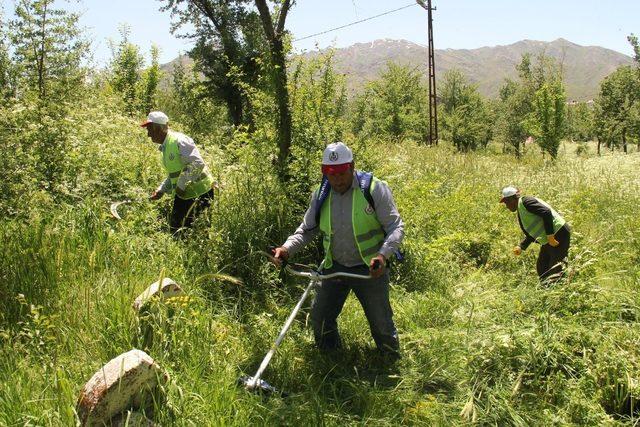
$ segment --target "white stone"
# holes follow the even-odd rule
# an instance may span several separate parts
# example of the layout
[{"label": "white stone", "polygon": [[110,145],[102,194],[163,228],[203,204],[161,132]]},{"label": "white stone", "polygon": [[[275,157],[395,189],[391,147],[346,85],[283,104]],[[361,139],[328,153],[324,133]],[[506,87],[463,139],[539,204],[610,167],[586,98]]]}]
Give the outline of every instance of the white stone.
[{"label": "white stone", "polygon": [[158,281],[152,284],[136,298],[133,304],[133,308],[137,311],[148,301],[152,298],[157,296],[161,298],[168,298],[181,295],[183,292],[181,288],[176,282],[169,278],[164,278],[161,283]]},{"label": "white stone", "polygon": [[139,408],[152,400],[147,398],[156,389],[159,383],[166,381],[166,376],[150,356],[141,350],[133,349],[114,358],[101,368],[85,385],[81,391],[77,406],[77,413],[83,426],[101,426],[108,423],[115,416],[130,408]]}]

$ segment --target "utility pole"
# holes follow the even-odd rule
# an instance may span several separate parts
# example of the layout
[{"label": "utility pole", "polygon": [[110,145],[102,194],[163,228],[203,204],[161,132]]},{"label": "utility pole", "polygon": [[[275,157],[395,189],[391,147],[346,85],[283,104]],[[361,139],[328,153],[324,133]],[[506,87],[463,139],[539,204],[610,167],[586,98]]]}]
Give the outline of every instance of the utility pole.
[{"label": "utility pole", "polygon": [[427,4],[422,0],[416,0],[417,4],[428,11],[428,64],[429,86],[429,145],[438,145],[438,133],[437,114],[436,93],[435,65],[434,54],[433,31],[433,24],[432,11],[437,9],[431,7],[431,0],[427,0]]}]

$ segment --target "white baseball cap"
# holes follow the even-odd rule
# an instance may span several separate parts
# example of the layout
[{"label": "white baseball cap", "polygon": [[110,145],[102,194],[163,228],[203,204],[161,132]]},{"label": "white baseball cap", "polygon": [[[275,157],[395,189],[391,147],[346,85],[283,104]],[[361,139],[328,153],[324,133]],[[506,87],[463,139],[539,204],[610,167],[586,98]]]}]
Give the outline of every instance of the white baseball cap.
[{"label": "white baseball cap", "polygon": [[335,142],[327,146],[323,153],[322,166],[322,170],[324,174],[333,174],[343,172],[350,166],[353,161],[353,155],[351,149],[341,142]]},{"label": "white baseball cap", "polygon": [[519,195],[520,193],[518,189],[516,187],[512,186],[508,186],[502,189],[502,196],[500,200],[500,203],[504,202],[506,198],[511,197],[515,195]]},{"label": "white baseball cap", "polygon": [[169,119],[167,115],[164,113],[160,111],[153,111],[148,114],[147,119],[146,121],[141,124],[141,127],[145,127],[151,123],[159,124],[164,125],[168,124]]}]

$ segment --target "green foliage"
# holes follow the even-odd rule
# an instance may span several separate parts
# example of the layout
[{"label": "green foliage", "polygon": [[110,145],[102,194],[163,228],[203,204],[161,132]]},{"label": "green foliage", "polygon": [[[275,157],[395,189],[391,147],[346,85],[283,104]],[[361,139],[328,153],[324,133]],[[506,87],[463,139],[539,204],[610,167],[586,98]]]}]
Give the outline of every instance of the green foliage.
[{"label": "green foliage", "polygon": [[23,96],[36,95],[41,101],[58,102],[77,96],[84,74],[80,66],[89,44],[81,38],[82,29],[78,27],[79,15],[55,8],[53,0],[20,0],[16,2],[15,17],[10,24],[10,37],[13,48],[14,64],[16,70],[18,90]]},{"label": "green foliage", "polygon": [[576,141],[589,141],[594,139],[595,135],[595,109],[593,105],[583,102],[567,104],[566,114],[567,126],[567,136]]},{"label": "green foliage", "polygon": [[450,70],[445,73],[440,89],[440,106],[441,112],[440,116],[443,138],[453,143],[457,150],[465,152],[486,146],[491,138],[491,121],[489,110],[481,96],[477,91],[477,86],[469,84],[463,73],[459,70]]},{"label": "green foliage", "polygon": [[160,92],[158,96],[158,104],[162,106],[162,110],[169,116],[172,122],[178,123],[185,127],[184,131],[198,141],[198,145],[206,145],[213,144],[227,146],[232,133],[232,129],[228,122],[224,108],[219,102],[209,96],[205,84],[199,79],[197,71],[193,68],[189,68],[180,62],[173,67],[171,85],[165,90]]},{"label": "green foliage", "polygon": [[9,38],[7,30],[7,24],[4,19],[3,11],[0,7],[0,98],[5,99],[15,95],[16,88],[15,75],[15,68],[12,62],[9,50]]},{"label": "green foliage", "polygon": [[565,113],[566,105],[566,97],[564,89],[560,81],[553,81],[544,83],[541,88],[536,91],[533,103],[533,111],[527,116],[525,127],[534,138],[543,151],[549,154],[552,159],[556,159],[561,139],[565,135],[566,117]]},{"label": "green foliage", "polygon": [[519,81],[507,80],[500,91],[500,105],[498,109],[498,121],[496,133],[499,141],[503,143],[504,151],[513,151],[518,158],[523,154],[525,140],[533,134],[538,137],[542,150],[549,153],[554,157],[557,150],[557,145],[565,130],[565,118],[563,101],[566,97],[562,83],[562,77],[560,68],[553,59],[542,54],[537,57],[535,63],[531,60],[531,55],[525,54],[517,68]]},{"label": "green foliage", "polygon": [[640,44],[638,40],[638,37],[633,34],[632,34],[627,37],[627,39],[632,46],[632,47],[634,51],[634,58],[637,64],[640,65]]},{"label": "green foliage", "polygon": [[301,60],[296,64],[291,74],[290,89],[294,136],[292,148],[292,162],[290,166],[290,172],[295,178],[292,183],[291,195],[299,195],[301,204],[306,204],[311,189],[308,185],[315,186],[319,178],[320,158],[322,152],[327,144],[344,139],[347,125],[346,119],[347,99],[344,78],[336,74],[333,69],[333,59],[332,52],[306,61]]},{"label": "green foliage", "polygon": [[[259,134],[238,134],[224,151],[202,150],[224,184],[208,214],[200,218],[186,240],[173,241],[158,224],[158,206],[142,200],[131,204],[117,223],[108,217],[108,200],[132,196],[161,178],[155,152],[133,121],[121,115],[113,100],[105,99],[83,104],[72,118],[83,156],[76,163],[80,200],[37,201],[28,207],[29,221],[5,218],[0,224],[0,280],[10,285],[0,289],[0,424],[71,424],[77,389],[107,361],[145,340],[145,330],[154,338],[146,343],[147,351],[173,379],[165,387],[167,403],[156,408],[154,419],[166,425],[181,420],[205,425],[212,419],[234,425],[345,421],[374,424],[439,424],[472,422],[497,425],[601,424],[631,421],[637,403],[639,302],[637,295],[640,242],[633,233],[638,194],[619,192],[635,176],[639,162],[634,156],[576,159],[563,154],[553,169],[529,155],[520,160],[486,151],[453,156],[449,148],[371,141],[359,150],[359,160],[375,166],[376,174],[388,180],[406,224],[407,261],[394,267],[391,297],[404,358],[392,369],[377,361],[365,318],[356,299],[349,297],[339,321],[346,348],[334,356],[318,354],[305,321],[306,307],[267,370],[266,380],[293,394],[286,402],[277,397],[265,401],[234,386],[238,376],[256,368],[300,294],[300,281],[282,284],[274,269],[257,252],[269,244],[279,244],[297,225],[304,207],[294,203],[268,160],[273,146]],[[553,289],[540,289],[535,278],[533,249],[515,259],[509,250],[520,234],[515,218],[496,202],[503,182],[515,182],[558,207],[574,227],[569,279]],[[163,271],[181,285],[189,298],[165,301],[141,324],[130,307],[133,299]],[[242,282],[225,280],[225,275],[237,277]],[[302,85],[305,92],[319,87]],[[553,186],[559,179],[569,185]]]},{"label": "green foliage", "polygon": [[416,69],[412,69],[407,66],[402,66],[389,62],[386,70],[382,72],[379,79],[369,83],[364,93],[356,100],[355,113],[353,117],[353,127],[355,131],[360,131],[361,137],[366,138],[373,136],[392,138],[396,140],[411,139],[418,141],[426,141],[428,137],[428,106],[426,89],[422,83],[420,74]]},{"label": "green foliage", "polygon": [[[221,186],[211,206],[181,241],[171,238],[164,228],[171,201],[149,202],[146,195],[163,177],[157,150],[104,81],[97,77],[57,104],[38,99],[37,81],[0,105],[0,154],[4,160],[0,183],[0,425],[74,425],[78,389],[109,360],[133,347],[142,346],[172,378],[163,388],[166,400],[155,402],[153,418],[157,424],[312,425],[633,425],[638,419],[640,364],[639,328],[640,238],[637,234],[637,155],[574,156],[574,150],[561,150],[553,165],[530,153],[518,159],[486,149],[454,155],[450,146],[424,147],[424,91],[415,72],[393,67],[360,98],[348,106],[341,77],[334,74],[330,55],[296,65],[289,83],[294,130],[292,180],[283,185],[277,170],[275,106],[269,89],[270,76],[258,75],[256,84],[240,86],[252,111],[252,123],[233,129],[226,127],[225,108],[212,98],[196,72],[179,68],[168,91],[156,86],[154,66],[138,75],[134,115],[158,102],[172,118],[172,125],[191,134]],[[289,398],[255,396],[236,386],[237,376],[254,372],[307,283],[284,279],[258,252],[268,245],[279,244],[296,228],[319,177],[318,162],[324,143],[343,138],[356,150],[358,164],[389,182],[405,224],[406,262],[392,266],[391,302],[401,341],[402,359],[391,367],[378,357],[357,298],[348,298],[339,320],[345,347],[334,355],[317,352],[307,322],[309,308],[305,305],[264,375],[268,381],[291,394]],[[568,276],[554,288],[541,288],[535,275],[535,249],[514,258],[510,250],[522,234],[513,215],[497,203],[499,189],[509,182],[550,202],[573,226]],[[528,117],[539,126],[555,127],[550,74],[523,61],[520,81],[505,85],[502,98],[519,111],[505,119],[513,135],[525,130],[524,111],[553,114]],[[141,318],[131,308],[132,300],[160,276],[176,279],[187,296],[153,303]],[[479,102],[466,82],[448,92],[440,107],[455,115],[460,106]],[[109,216],[109,202],[127,199],[118,222]],[[319,253],[311,246],[294,261],[317,262]]]},{"label": "green foliage", "polygon": [[142,77],[143,86],[141,99],[142,98],[141,112],[147,113],[157,108],[157,99],[158,85],[161,78],[161,72],[158,61],[159,55],[159,49],[155,44],[151,48],[151,66],[143,72]]},{"label": "green foliage", "polygon": [[122,97],[125,111],[132,115],[139,111],[139,93],[138,88],[141,81],[141,71],[144,63],[144,59],[139,50],[139,47],[133,44],[129,40],[130,27],[124,25],[120,27],[121,40],[117,46],[111,45],[112,53],[110,83],[115,91]]},{"label": "green foliage", "polygon": [[253,120],[253,108],[244,87],[256,87],[261,69],[261,57],[266,53],[267,49],[260,22],[256,12],[247,7],[248,0],[223,1],[211,0],[168,0],[162,10],[171,11],[175,19],[173,31],[176,31],[184,26],[191,26],[188,37],[195,41],[195,46],[188,54],[195,62],[195,69],[204,75],[207,94],[212,99],[222,103],[226,106],[229,122],[235,126],[250,125]]},{"label": "green foliage", "polygon": [[596,125],[598,139],[603,142],[609,147],[622,147],[626,152],[628,139],[634,130],[640,129],[640,76],[636,68],[629,66],[621,66],[613,73],[605,78],[601,84],[599,96],[596,101]]},{"label": "green foliage", "polygon": [[531,110],[531,96],[524,86],[520,86],[517,82],[511,80],[507,80],[500,90],[500,102],[498,112],[498,120],[496,126],[497,139],[502,143],[504,152],[512,152],[519,158],[522,154],[522,146],[528,135],[524,126],[524,119]]}]

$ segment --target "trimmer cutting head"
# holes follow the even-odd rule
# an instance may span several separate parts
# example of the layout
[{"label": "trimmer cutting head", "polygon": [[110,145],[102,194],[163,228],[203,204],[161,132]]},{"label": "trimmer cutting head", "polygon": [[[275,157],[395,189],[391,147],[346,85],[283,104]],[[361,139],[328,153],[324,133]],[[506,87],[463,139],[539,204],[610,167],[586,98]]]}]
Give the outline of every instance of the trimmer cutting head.
[{"label": "trimmer cutting head", "polygon": [[238,379],[238,384],[248,390],[254,392],[266,395],[271,395],[276,394],[286,398],[287,394],[279,391],[273,386],[260,378],[256,383],[255,377],[251,376],[244,376]]}]

